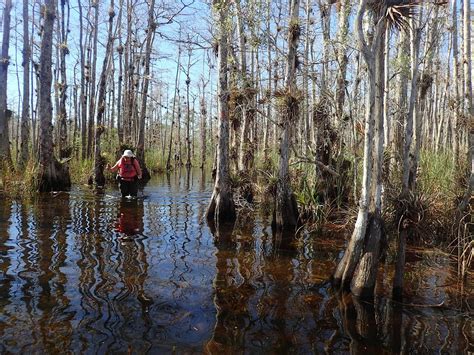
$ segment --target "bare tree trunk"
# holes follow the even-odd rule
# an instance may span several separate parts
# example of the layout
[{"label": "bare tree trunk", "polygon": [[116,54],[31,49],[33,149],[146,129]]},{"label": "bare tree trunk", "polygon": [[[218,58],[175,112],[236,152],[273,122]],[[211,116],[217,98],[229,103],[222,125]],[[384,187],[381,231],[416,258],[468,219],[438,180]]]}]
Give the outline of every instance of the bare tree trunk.
[{"label": "bare tree trunk", "polygon": [[190,168],[192,164],[191,159],[192,151],[191,153],[190,120],[191,120],[190,113],[190,85],[191,81],[190,76],[191,60],[192,52],[192,48],[188,48],[188,61],[186,73],[187,78],[186,79],[186,154],[187,152],[186,168]]},{"label": "bare tree trunk", "polygon": [[200,169],[204,169],[206,161],[207,149],[206,145],[207,145],[206,137],[207,135],[207,108],[205,92],[206,90],[207,82],[204,82],[204,78],[202,81],[202,91],[200,107],[201,117],[201,164]]},{"label": "bare tree trunk", "polygon": [[97,187],[103,187],[105,183],[105,179],[103,171],[106,162],[101,155],[101,136],[104,131],[103,119],[106,103],[106,93],[107,75],[109,72],[109,67],[112,60],[114,37],[112,32],[113,20],[115,16],[114,7],[114,0],[110,0],[108,27],[108,37],[103,61],[102,70],[99,80],[99,89],[97,102],[98,106],[97,112],[94,145],[94,181]]},{"label": "bare tree trunk", "polygon": [[170,129],[170,136],[168,154],[166,165],[166,170],[169,171],[171,170],[171,157],[173,142],[173,131],[175,123],[176,118],[175,115],[176,105],[176,101],[179,100],[179,88],[178,83],[180,68],[181,51],[181,47],[179,47],[178,50],[178,55],[176,72],[175,79],[175,91],[173,99],[173,106],[171,114],[172,118],[171,116],[172,121]]},{"label": "bare tree trunk", "polygon": [[[382,207],[382,182],[383,160],[384,134],[384,96],[385,90],[384,86],[385,80],[384,70],[385,66],[384,45],[385,41],[384,38],[388,33],[384,25],[381,33],[377,34],[378,38],[374,39],[375,48],[373,49],[374,57],[375,83],[375,98],[373,115],[375,119],[374,158],[374,172],[372,185],[374,188],[372,199],[373,208],[373,214],[369,220],[367,235],[363,254],[359,261],[353,277],[351,288],[352,293],[359,297],[373,297],[379,261],[381,253],[381,243],[383,236]],[[380,21],[385,22],[382,18]]]},{"label": "bare tree trunk", "polygon": [[60,43],[59,47],[60,53],[60,64],[59,66],[61,81],[59,85],[59,108],[58,112],[59,134],[59,140],[60,144],[59,151],[59,158],[62,159],[69,157],[71,153],[68,143],[67,110],[66,112],[67,89],[68,88],[66,72],[66,55],[69,54],[68,42],[69,22],[69,2],[67,1],[68,5],[67,22],[65,24],[65,19],[66,15],[65,10],[65,5],[66,1],[61,1],[61,16],[59,29],[60,31]]},{"label": "bare tree trunk", "polygon": [[306,16],[305,40],[304,47],[304,58],[303,81],[303,94],[304,96],[303,111],[302,115],[304,127],[303,126],[304,135],[303,133],[304,140],[302,141],[303,155],[308,154],[308,148],[311,143],[310,113],[310,102],[309,79],[309,72],[310,68],[309,61],[309,53],[311,44],[310,35],[311,18],[310,18],[312,10],[310,0],[306,0],[305,8]]},{"label": "bare tree trunk", "polygon": [[384,119],[384,146],[387,147],[389,146],[391,137],[391,118],[389,112],[389,77],[390,45],[390,30],[388,27],[385,34],[384,49],[384,96],[383,100],[384,112],[383,111]]},{"label": "bare tree trunk", "polygon": [[11,115],[7,107],[7,84],[9,60],[10,25],[12,4],[11,0],[6,0],[3,15],[3,33],[0,63],[0,168],[6,165],[10,166],[12,164],[10,148],[10,140],[8,126],[9,128],[8,122]]},{"label": "bare tree trunk", "polygon": [[331,4],[325,4],[322,0],[318,0],[318,4],[320,13],[321,24],[323,35],[323,53],[321,73],[321,84],[320,89],[322,97],[327,94],[327,80],[329,64],[328,65],[329,57],[330,33],[330,20]]},{"label": "bare tree trunk", "polygon": [[155,5],[155,0],[151,0],[149,6],[149,14],[147,32],[144,64],[145,66],[143,76],[143,87],[142,98],[139,121],[139,130],[137,150],[137,156],[142,166],[142,176],[144,180],[150,180],[150,174],[146,166],[145,159],[145,124],[147,108],[147,101],[149,84],[150,70],[150,60],[154,38],[155,37],[156,23],[154,19],[155,15],[154,11]]},{"label": "bare tree trunk", "polygon": [[[368,0],[361,0],[357,16],[357,31],[362,54],[367,65],[369,81],[368,86],[365,122],[364,153],[362,188],[357,221],[351,239],[342,259],[339,263],[334,275],[334,282],[337,286],[342,285],[346,289],[352,282],[351,289],[356,296],[367,298],[373,297],[377,267],[380,251],[380,241],[382,234],[382,223],[380,215],[381,165],[381,158],[383,143],[383,51],[382,45],[385,31],[385,19],[382,15],[386,9],[382,9],[380,13],[374,12],[375,31],[372,44],[367,44],[362,27],[364,14],[366,11]],[[375,145],[376,174],[374,176],[376,181],[372,182],[374,119],[377,123],[377,135]],[[369,203],[373,199],[374,212],[369,220]],[[371,186],[374,182],[376,187],[374,196],[370,196]]]},{"label": "bare tree trunk", "polygon": [[40,135],[38,190],[44,192],[55,190],[64,190],[70,188],[70,181],[69,172],[67,166],[61,164],[55,159],[53,154],[52,119],[51,85],[52,81],[52,44],[54,22],[56,14],[56,0],[45,0],[44,11],[44,19],[42,35],[40,58],[40,76],[39,99]]},{"label": "bare tree trunk", "polygon": [[298,223],[299,216],[297,203],[291,187],[289,175],[289,151],[291,130],[292,126],[297,122],[299,113],[299,98],[296,91],[296,58],[298,45],[301,29],[299,21],[299,0],[291,0],[290,11],[288,37],[288,50],[286,72],[286,89],[281,98],[280,116],[280,123],[282,127],[282,136],[280,144],[279,166],[276,199],[274,217],[274,223],[277,230],[294,230]]},{"label": "bare tree trunk", "polygon": [[[471,33],[471,7],[470,0],[464,0],[463,24],[464,28],[463,30],[464,42],[463,62],[465,86],[465,95],[464,99],[466,110],[466,114],[468,118],[468,140],[467,159],[468,173],[467,171],[468,182],[464,196],[458,208],[461,211],[466,211],[470,203],[472,203],[472,193],[474,189],[474,124],[473,126],[474,116],[473,94],[472,87],[472,57],[471,42],[472,38]],[[472,220],[472,213],[471,215],[471,222]]]},{"label": "bare tree trunk", "polygon": [[84,50],[85,42],[83,42],[83,20],[81,0],[78,0],[79,16],[79,31],[80,53],[81,77],[80,85],[81,89],[80,99],[81,123],[81,157],[84,161],[87,155],[87,127],[86,129],[87,111],[86,77],[85,68],[85,57]]},{"label": "bare tree trunk", "polygon": [[88,64],[90,65],[89,72],[90,81],[89,82],[89,101],[88,124],[87,154],[88,159],[92,157],[93,145],[93,139],[94,135],[93,131],[94,121],[96,102],[96,84],[97,50],[98,39],[99,9],[99,2],[91,1],[90,6],[95,9],[93,31],[92,45],[93,47],[90,53],[90,60]]},{"label": "bare tree trunk", "polygon": [[346,90],[346,75],[348,63],[347,50],[347,39],[349,24],[349,16],[351,12],[351,5],[349,0],[341,0],[339,3],[339,14],[338,33],[337,37],[338,41],[337,48],[337,58],[339,69],[337,79],[336,99],[337,107],[336,111],[339,122],[342,122],[344,111],[343,112]]},{"label": "bare tree trunk", "polygon": [[29,35],[29,30],[28,26],[29,22],[28,9],[29,4],[28,0],[23,0],[23,64],[22,62],[23,70],[23,93],[22,102],[21,125],[21,140],[19,164],[20,168],[24,168],[29,158],[29,147],[28,149],[30,131],[29,118],[30,83],[30,61],[31,53]]},{"label": "bare tree trunk", "polygon": [[[405,126],[407,106],[408,78],[406,74],[409,70],[403,66],[397,82],[396,97],[396,101],[397,111],[392,122],[392,139],[390,143],[392,152],[391,157],[391,169],[395,168],[402,159],[403,151],[403,140],[403,133],[401,127]],[[406,32],[402,31],[399,36],[398,45],[398,61],[403,62],[404,56],[408,55],[408,36]]]},{"label": "bare tree trunk", "polygon": [[[416,100],[418,91],[419,51],[420,31],[419,24],[415,24],[415,19],[410,18],[411,28],[411,72],[412,76],[409,108],[405,125],[403,153],[402,189],[400,199],[404,199],[408,197],[410,189],[410,179],[415,177],[410,177],[412,160],[411,161],[410,153],[413,137],[413,130]],[[401,298],[403,290],[403,281],[405,258],[406,240],[409,232],[408,228],[402,228],[399,232],[397,242],[397,259],[393,284],[392,296],[396,299]],[[419,14],[419,22],[421,21],[421,14]]]},{"label": "bare tree trunk", "polygon": [[[36,95],[31,94],[30,97],[31,101],[30,102],[31,128],[32,148],[32,156],[36,158],[38,151],[38,133],[37,135],[38,127],[38,117],[34,99]],[[32,60],[34,70],[30,70],[30,92],[33,93],[35,89],[35,85],[38,81],[37,72],[35,68],[35,64]],[[30,18],[32,18],[30,32],[30,38],[34,38],[35,28],[35,15],[33,10]],[[31,39],[30,44],[30,54],[33,50],[33,42]],[[37,104],[38,99],[35,103]]]},{"label": "bare tree trunk", "polygon": [[[464,196],[458,207],[459,215],[469,213],[469,205],[472,205],[472,195],[474,188],[474,111],[472,85],[472,59],[471,42],[472,38],[471,33],[471,8],[470,0],[464,0],[464,28],[463,32],[464,38],[464,51],[463,56],[465,85],[466,89],[464,101],[466,106],[468,121],[468,138],[467,161],[468,170],[467,173],[468,180]],[[470,256],[467,252],[470,248],[466,245],[470,242],[464,239],[459,242],[459,249],[462,249],[462,257],[458,260],[459,268],[459,275],[465,283],[468,270],[468,261],[472,255],[472,247]],[[471,212],[470,218],[467,222],[472,224],[474,218]],[[470,241],[472,244],[472,233]]]},{"label": "bare tree trunk", "polygon": [[213,5],[220,5],[218,9],[218,57],[219,83],[218,91],[219,101],[219,139],[217,156],[217,173],[213,193],[206,213],[207,221],[214,221],[218,228],[221,222],[230,221],[234,221],[236,217],[232,191],[230,183],[229,162],[229,98],[228,79],[227,75],[228,69],[228,46],[229,36],[227,28],[228,12],[228,2],[225,0],[214,0]]},{"label": "bare tree trunk", "polygon": [[272,64],[271,37],[271,0],[267,0],[266,5],[266,23],[267,53],[268,65],[267,63],[268,82],[264,100],[266,103],[266,114],[264,134],[263,148],[264,154],[264,162],[267,162],[268,158],[269,144],[269,138],[271,126],[271,121],[270,119],[272,111],[272,102],[271,98],[272,88]]}]

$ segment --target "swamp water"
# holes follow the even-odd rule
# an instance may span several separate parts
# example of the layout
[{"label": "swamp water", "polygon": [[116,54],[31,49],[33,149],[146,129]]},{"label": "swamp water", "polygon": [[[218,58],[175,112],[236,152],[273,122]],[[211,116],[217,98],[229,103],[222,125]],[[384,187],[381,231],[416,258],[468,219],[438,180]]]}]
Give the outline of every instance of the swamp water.
[{"label": "swamp water", "polygon": [[447,254],[412,250],[407,254],[406,295],[403,305],[389,301],[392,268],[381,265],[375,302],[367,303],[333,292],[328,281],[344,246],[343,237],[326,235],[299,240],[293,248],[286,247],[272,234],[269,215],[262,212],[240,216],[233,229],[212,232],[205,221],[204,215],[212,190],[211,178],[197,171],[154,177],[143,190],[144,198],[122,201],[117,190],[111,187],[103,195],[95,195],[86,187],[75,187],[70,193],[46,194],[29,203],[0,200],[0,353],[209,353],[220,354],[243,353],[468,353],[474,351],[472,283],[465,288],[463,297],[456,287],[455,265]]}]

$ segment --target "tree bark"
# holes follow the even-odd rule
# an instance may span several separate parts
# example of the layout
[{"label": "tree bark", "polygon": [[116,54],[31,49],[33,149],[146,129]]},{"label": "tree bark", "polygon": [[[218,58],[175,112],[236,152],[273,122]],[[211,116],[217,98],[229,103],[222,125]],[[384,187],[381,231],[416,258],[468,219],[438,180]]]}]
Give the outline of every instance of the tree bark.
[{"label": "tree bark", "polygon": [[299,99],[296,86],[296,61],[298,44],[301,30],[299,20],[299,0],[292,0],[290,8],[290,14],[288,36],[288,51],[287,58],[285,91],[280,99],[281,101],[280,123],[282,127],[282,136],[280,146],[279,166],[276,199],[274,217],[274,224],[277,230],[294,230],[298,223],[299,216],[297,203],[291,187],[289,173],[289,149],[291,137],[291,126],[297,122],[299,113]]},{"label": "tree bark", "polygon": [[179,115],[177,118],[175,117],[176,105],[176,101],[179,101],[179,85],[178,87],[179,74],[181,55],[181,47],[178,47],[178,55],[176,72],[175,79],[175,91],[173,99],[173,105],[171,113],[171,121],[172,119],[170,130],[170,136],[168,153],[166,165],[166,170],[169,171],[171,170],[171,158],[173,142],[173,132],[175,124],[176,119],[179,119]]},{"label": "tree bark", "polygon": [[28,26],[29,22],[28,10],[29,4],[28,0],[23,0],[23,64],[22,62],[23,70],[23,93],[22,102],[21,125],[21,139],[19,163],[20,168],[24,168],[29,158],[29,139],[30,131],[29,118],[30,82],[30,61],[31,53],[29,35],[29,30]]},{"label": "tree bark", "polygon": [[[357,220],[351,239],[342,259],[339,263],[333,277],[334,285],[348,288],[351,284],[351,290],[355,295],[365,298],[373,297],[376,274],[380,251],[380,240],[382,233],[382,223],[379,210],[380,199],[377,194],[380,189],[381,163],[380,158],[383,145],[383,64],[382,44],[385,31],[385,19],[381,13],[374,13],[375,31],[372,44],[367,44],[362,27],[364,15],[366,11],[368,0],[361,0],[359,6],[357,17],[357,31],[362,54],[367,65],[369,81],[368,86],[365,122],[364,153],[362,187]],[[377,121],[377,134],[375,146],[375,167],[378,171],[374,176],[376,181],[372,181],[374,121]],[[369,219],[370,200],[376,201],[372,205],[374,209]],[[371,196],[372,184],[376,185],[375,196]]]},{"label": "tree bark", "polygon": [[[409,108],[405,124],[404,133],[404,139],[402,164],[402,189],[400,199],[404,199],[408,198],[411,184],[410,180],[416,177],[409,175],[413,174],[411,167],[413,163],[410,156],[410,152],[413,138],[413,128],[415,111],[416,99],[418,91],[419,45],[420,37],[420,29],[418,25],[421,20],[421,14],[419,14],[418,24],[415,26],[415,19],[410,18],[411,26],[411,72],[412,76]],[[405,259],[406,239],[410,231],[404,228],[403,219],[401,222],[402,228],[399,232],[397,242],[397,257],[396,268],[393,283],[392,296],[396,299],[401,298],[403,291],[403,280]],[[404,219],[404,216],[399,217]]]},{"label": "tree bark", "polygon": [[0,65],[0,167],[7,166],[11,166],[12,162],[10,148],[9,125],[8,123],[11,115],[7,108],[7,86],[9,59],[10,26],[12,4],[11,0],[6,0],[3,15],[3,32]]},{"label": "tree bark", "polygon": [[78,0],[79,16],[79,37],[81,74],[80,85],[80,110],[81,116],[80,120],[81,124],[81,156],[82,160],[86,159],[87,155],[87,96],[85,58],[84,48],[85,44],[83,40],[83,18],[81,0]]},{"label": "tree bark", "polygon": [[201,164],[199,168],[204,169],[206,161],[207,147],[206,148],[207,143],[206,139],[207,133],[207,109],[205,92],[207,84],[202,79],[202,93],[200,102],[201,124]]},{"label": "tree bark", "polygon": [[99,12],[99,2],[95,2],[94,0],[91,0],[91,7],[95,9],[92,44],[93,47],[90,53],[90,59],[88,64],[90,65],[89,72],[89,78],[90,76],[89,85],[89,100],[88,123],[87,155],[88,159],[92,157],[94,133],[93,132],[95,111],[96,105],[96,79],[97,55]]},{"label": "tree bark", "polygon": [[51,98],[52,70],[52,44],[54,22],[56,14],[56,0],[45,0],[44,11],[44,19],[42,37],[40,52],[40,71],[39,104],[40,130],[40,147],[39,151],[38,190],[44,192],[55,190],[66,190],[70,188],[70,178],[67,166],[59,163],[54,157],[53,151],[52,122],[52,105]]},{"label": "tree bark", "polygon": [[229,93],[227,71],[228,73],[228,38],[229,36],[227,28],[228,14],[228,2],[225,0],[214,0],[213,5],[218,8],[218,25],[219,29],[218,38],[218,60],[219,82],[218,92],[219,102],[219,137],[217,157],[217,173],[213,192],[210,203],[207,210],[206,215],[208,221],[214,221],[217,227],[224,222],[235,220],[236,216],[232,190],[230,184],[229,161]]},{"label": "tree bark", "polygon": [[115,16],[114,7],[114,0],[111,0],[110,3],[108,25],[108,37],[103,61],[101,74],[99,80],[99,89],[97,102],[98,106],[97,112],[95,133],[94,146],[94,181],[97,187],[103,187],[105,184],[105,179],[103,169],[104,169],[105,161],[101,155],[101,136],[105,129],[103,122],[103,117],[106,104],[106,93],[107,75],[109,71],[110,62],[113,60],[112,57],[114,38],[112,31],[113,24],[113,20]]},{"label": "tree bark", "polygon": [[149,85],[150,69],[150,60],[154,38],[155,36],[156,24],[154,19],[155,13],[154,15],[155,0],[151,0],[149,6],[149,16],[148,21],[146,42],[144,63],[143,82],[142,99],[139,120],[139,129],[137,151],[137,155],[142,167],[142,177],[145,181],[150,179],[150,174],[146,166],[145,159],[145,125],[147,109],[147,101]]},{"label": "tree bark", "polygon": [[69,2],[68,5],[68,16],[67,23],[65,23],[65,5],[66,1],[61,1],[61,16],[59,29],[60,31],[60,42],[59,47],[60,61],[59,66],[61,81],[59,85],[59,108],[58,112],[59,134],[59,158],[62,159],[67,158],[71,155],[71,150],[68,146],[68,136],[67,113],[66,109],[67,91],[68,86],[67,82],[66,67],[66,55],[69,54],[68,42],[69,22]]},{"label": "tree bark", "polygon": [[351,12],[351,5],[349,0],[339,0],[339,14],[338,33],[337,37],[338,41],[337,48],[337,58],[339,69],[337,79],[336,99],[337,105],[337,117],[341,123],[344,115],[344,106],[346,90],[346,75],[348,63],[347,50],[347,39],[349,23],[349,16]]}]

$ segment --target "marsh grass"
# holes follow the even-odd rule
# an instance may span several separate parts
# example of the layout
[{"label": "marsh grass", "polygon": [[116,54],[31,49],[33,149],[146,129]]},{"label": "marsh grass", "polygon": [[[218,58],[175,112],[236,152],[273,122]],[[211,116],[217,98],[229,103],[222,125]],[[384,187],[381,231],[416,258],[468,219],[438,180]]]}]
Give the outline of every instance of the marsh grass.
[{"label": "marsh grass", "polygon": [[35,164],[31,159],[23,169],[15,169],[11,166],[4,167],[0,173],[0,194],[6,196],[13,198],[20,198],[30,196],[37,190],[37,184],[36,180],[37,172]]}]

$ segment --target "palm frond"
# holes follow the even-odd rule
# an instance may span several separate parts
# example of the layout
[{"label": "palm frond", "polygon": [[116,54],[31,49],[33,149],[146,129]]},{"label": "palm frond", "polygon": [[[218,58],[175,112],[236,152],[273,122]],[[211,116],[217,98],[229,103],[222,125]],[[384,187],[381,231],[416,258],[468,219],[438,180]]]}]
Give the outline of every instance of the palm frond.
[{"label": "palm frond", "polygon": [[416,11],[417,7],[421,5],[422,0],[375,0],[368,4],[370,8],[374,13],[386,18],[388,26],[397,28],[399,30],[404,30],[406,31],[409,27],[409,19],[412,18]]}]

